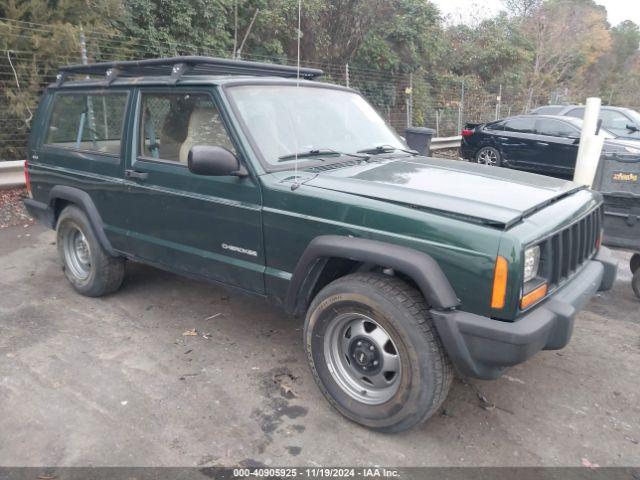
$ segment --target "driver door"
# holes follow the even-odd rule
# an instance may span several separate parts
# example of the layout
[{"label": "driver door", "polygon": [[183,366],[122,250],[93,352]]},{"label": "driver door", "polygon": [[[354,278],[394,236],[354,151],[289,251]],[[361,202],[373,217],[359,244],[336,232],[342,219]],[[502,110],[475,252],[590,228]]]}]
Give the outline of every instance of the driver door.
[{"label": "driver door", "polygon": [[262,242],[261,191],[253,177],[221,176],[202,176],[191,173],[187,167],[188,152],[195,145],[217,145],[228,149],[242,160],[242,156],[211,91],[206,89],[169,87],[138,90],[134,139],[126,164],[125,179],[128,191],[127,211],[129,252],[145,261],[176,271],[236,286],[257,293],[264,293],[264,250]]}]

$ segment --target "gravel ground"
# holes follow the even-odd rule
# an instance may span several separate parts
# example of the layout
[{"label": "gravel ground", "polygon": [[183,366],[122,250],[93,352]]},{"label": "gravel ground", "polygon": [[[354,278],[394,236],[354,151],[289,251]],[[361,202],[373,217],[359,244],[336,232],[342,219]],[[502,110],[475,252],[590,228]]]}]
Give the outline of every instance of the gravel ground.
[{"label": "gravel ground", "polygon": [[630,290],[629,253],[615,252],[620,264],[618,281],[612,291],[598,294],[577,318],[573,339],[563,351],[543,351],[494,382],[457,378],[441,411],[421,427],[396,435],[377,434],[347,421],[332,409],[315,385],[305,360],[300,322],[257,299],[130,262],[122,290],[103,299],[78,296],[64,279],[56,252],[54,232],[38,226],[0,228],[0,399],[0,465],[119,466],[311,465],[468,466],[640,466],[640,303]]},{"label": "gravel ground", "polygon": [[432,151],[431,154],[434,157],[439,158],[443,158],[457,160],[463,160],[459,156],[459,152],[458,148],[451,148],[447,149],[441,149]]},{"label": "gravel ground", "polygon": [[33,224],[33,220],[25,209],[21,200],[26,194],[26,191],[23,187],[18,189],[4,190],[0,190],[0,228],[3,228],[11,226],[27,226]]}]

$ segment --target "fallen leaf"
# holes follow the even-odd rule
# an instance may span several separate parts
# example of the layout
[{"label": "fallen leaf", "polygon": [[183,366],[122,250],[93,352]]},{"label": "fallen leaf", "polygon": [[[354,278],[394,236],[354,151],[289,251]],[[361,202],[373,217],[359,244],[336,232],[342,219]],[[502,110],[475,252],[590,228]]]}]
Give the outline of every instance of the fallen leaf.
[{"label": "fallen leaf", "polygon": [[598,464],[592,463],[586,458],[582,458],[581,461],[583,467],[594,469],[599,468],[599,466]]},{"label": "fallen leaf", "polygon": [[189,330],[188,330],[182,333],[182,336],[197,336],[198,334],[197,330],[194,328]]}]

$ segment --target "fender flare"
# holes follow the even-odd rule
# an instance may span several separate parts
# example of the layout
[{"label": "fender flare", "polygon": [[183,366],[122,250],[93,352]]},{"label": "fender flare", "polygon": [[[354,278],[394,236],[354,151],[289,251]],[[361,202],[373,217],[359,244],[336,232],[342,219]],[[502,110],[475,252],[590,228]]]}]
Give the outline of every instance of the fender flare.
[{"label": "fender flare", "polygon": [[[113,248],[104,231],[104,225],[100,215],[94,203],[89,194],[84,191],[77,188],[67,186],[57,185],[51,189],[49,196],[49,206],[53,211],[56,200],[65,200],[81,208],[87,216],[95,234],[101,245],[110,256],[116,257],[118,254]],[[57,219],[54,219],[54,229],[57,223]]]},{"label": "fender flare", "polygon": [[458,306],[460,302],[438,263],[428,254],[403,246],[367,239],[334,235],[324,235],[313,238],[298,261],[290,282],[285,301],[285,310],[296,315],[302,314],[310,302],[310,295],[328,258],[342,258],[365,263],[372,263],[401,272],[415,281],[431,308],[437,310],[450,310]]}]

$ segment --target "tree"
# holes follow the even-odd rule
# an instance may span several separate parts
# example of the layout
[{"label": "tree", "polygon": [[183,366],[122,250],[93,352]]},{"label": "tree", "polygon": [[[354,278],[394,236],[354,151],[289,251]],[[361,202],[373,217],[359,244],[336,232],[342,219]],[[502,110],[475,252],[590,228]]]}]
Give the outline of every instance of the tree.
[{"label": "tree", "polygon": [[537,98],[544,97],[550,89],[564,83],[573,81],[577,82],[590,66],[596,63],[611,48],[611,38],[606,19],[606,10],[591,0],[548,0],[522,21],[523,34],[533,55],[532,61],[525,85],[527,92],[527,106]]},{"label": "tree", "polygon": [[232,0],[124,0],[117,16],[111,16],[111,25],[124,36],[139,39],[139,49],[144,57],[171,56],[187,54],[230,55],[232,47],[232,38],[229,26],[229,18],[233,16]]}]

